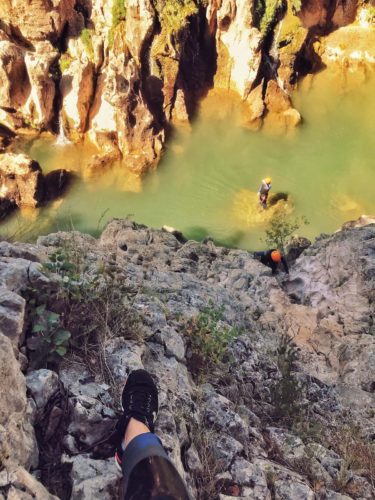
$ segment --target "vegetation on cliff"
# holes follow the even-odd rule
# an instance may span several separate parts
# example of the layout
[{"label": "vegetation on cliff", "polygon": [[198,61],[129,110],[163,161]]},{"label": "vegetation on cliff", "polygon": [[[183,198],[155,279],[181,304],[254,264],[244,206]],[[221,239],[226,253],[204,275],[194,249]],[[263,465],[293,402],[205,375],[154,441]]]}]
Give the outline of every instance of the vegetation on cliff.
[{"label": "vegetation on cliff", "polygon": [[112,24],[111,28],[109,32],[109,38],[108,42],[110,47],[112,47],[114,39],[115,33],[118,27],[124,23],[126,19],[126,9],[125,5],[124,0],[114,0],[112,8]]},{"label": "vegetation on cliff", "polygon": [[198,13],[198,3],[196,3],[192,0],[153,0],[153,4],[158,16],[162,30],[165,29],[168,35],[177,34],[188,22],[188,17]]},{"label": "vegetation on cliff", "polygon": [[94,57],[94,54],[92,38],[92,30],[88,29],[89,28],[84,28],[81,33],[80,37],[83,44],[86,50],[86,52],[88,56],[91,61]]},{"label": "vegetation on cliff", "polygon": [[281,13],[284,9],[284,0],[256,0],[254,3],[254,24],[261,32],[263,36],[267,36],[276,22]]}]

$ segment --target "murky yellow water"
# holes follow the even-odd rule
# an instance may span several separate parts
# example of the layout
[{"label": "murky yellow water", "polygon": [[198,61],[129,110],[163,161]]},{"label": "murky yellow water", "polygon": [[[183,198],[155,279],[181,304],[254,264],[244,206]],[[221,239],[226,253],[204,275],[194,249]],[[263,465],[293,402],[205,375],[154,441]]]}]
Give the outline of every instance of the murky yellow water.
[{"label": "murky yellow water", "polygon": [[[305,215],[311,223],[299,232],[311,238],[322,232],[333,232],[344,222],[364,214],[375,214],[375,122],[373,114],[375,107],[375,93],[374,80],[346,95],[337,91],[329,73],[323,72],[315,78],[312,85],[307,80],[293,98],[304,119],[303,125],[290,136],[276,136],[249,131],[238,126],[236,113],[237,105],[232,103],[229,115],[225,112],[224,102],[214,101],[216,119],[212,113],[203,113],[194,125],[191,133],[182,132],[175,137],[158,169],[147,176],[142,182],[121,168],[115,168],[94,181],[77,182],[65,199],[30,215],[19,213],[1,227],[4,234],[22,239],[30,239],[41,233],[72,228],[96,234],[106,221],[114,217],[132,217],[135,221],[159,228],[164,224],[176,227],[190,237],[199,239],[209,234],[220,242],[250,249],[261,248],[265,222],[262,215],[257,212],[256,193],[262,177],[273,176],[273,192],[288,192],[292,200],[289,208],[296,216]],[[60,168],[80,170],[93,151],[81,146],[55,146],[52,140],[40,139],[22,147],[26,152],[39,161],[44,171]]]}]

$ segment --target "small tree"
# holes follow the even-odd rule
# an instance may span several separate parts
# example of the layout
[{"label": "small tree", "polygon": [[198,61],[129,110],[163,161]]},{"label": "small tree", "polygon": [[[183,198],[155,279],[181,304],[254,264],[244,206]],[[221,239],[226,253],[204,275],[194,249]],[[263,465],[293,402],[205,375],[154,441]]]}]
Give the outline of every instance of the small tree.
[{"label": "small tree", "polygon": [[289,239],[295,231],[299,229],[303,225],[309,224],[308,220],[304,216],[297,218],[292,219],[288,219],[287,215],[283,214],[277,214],[271,219],[265,232],[265,236],[262,240],[271,248],[277,248],[284,252],[286,244]]}]

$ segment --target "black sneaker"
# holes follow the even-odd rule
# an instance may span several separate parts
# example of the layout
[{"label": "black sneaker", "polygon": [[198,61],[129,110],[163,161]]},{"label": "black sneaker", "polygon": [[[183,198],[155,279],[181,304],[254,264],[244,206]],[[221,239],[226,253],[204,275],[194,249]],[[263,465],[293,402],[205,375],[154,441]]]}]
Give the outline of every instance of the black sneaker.
[{"label": "black sneaker", "polygon": [[117,424],[116,428],[118,435],[119,444],[118,444],[115,456],[116,462],[120,469],[122,468],[122,462],[123,448],[122,444],[125,432],[130,418],[133,418],[143,423],[149,428],[150,432],[154,432],[154,424],[158,410],[158,392],[155,384],[149,373],[142,369],[131,372],[127,379],[122,395],[122,407],[124,412]]}]

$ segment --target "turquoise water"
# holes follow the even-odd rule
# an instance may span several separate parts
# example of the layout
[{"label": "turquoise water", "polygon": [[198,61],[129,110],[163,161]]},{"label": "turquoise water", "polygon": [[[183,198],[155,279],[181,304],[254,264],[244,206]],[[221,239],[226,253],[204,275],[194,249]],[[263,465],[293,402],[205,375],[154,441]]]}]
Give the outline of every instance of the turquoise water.
[{"label": "turquoise water", "polygon": [[[120,167],[116,167],[95,180],[77,182],[63,200],[35,213],[19,214],[3,225],[3,233],[21,239],[33,239],[37,234],[72,228],[97,234],[106,221],[114,217],[129,217],[138,222],[157,228],[167,225],[177,228],[189,237],[199,239],[211,234],[218,242],[250,249],[262,248],[265,223],[258,214],[256,224],[252,219],[252,209],[257,213],[256,192],[263,177],[273,176],[273,192],[287,192],[293,201],[293,216],[305,215],[311,224],[300,229],[299,234],[312,238],[322,232],[333,232],[344,222],[364,214],[375,214],[375,162],[374,148],[375,124],[372,114],[375,103],[374,84],[370,82],[359,89],[346,95],[337,95],[334,89],[316,79],[313,87],[294,94],[294,102],[304,118],[302,126],[288,136],[249,131],[238,124],[236,103],[232,103],[232,111],[224,118],[215,118],[215,106],[220,106],[220,100],[211,103],[210,112],[202,114],[193,125],[191,132],[181,132],[172,140],[159,167],[140,181]],[[60,168],[70,168],[82,172],[84,161],[93,153],[82,146],[56,146],[51,139],[39,139],[28,144],[23,143],[22,149],[39,161],[44,171]]]}]

